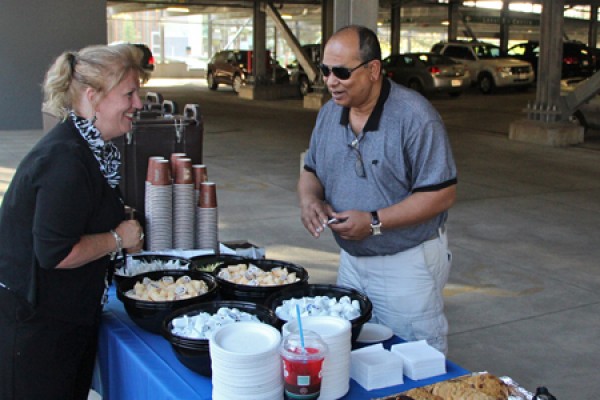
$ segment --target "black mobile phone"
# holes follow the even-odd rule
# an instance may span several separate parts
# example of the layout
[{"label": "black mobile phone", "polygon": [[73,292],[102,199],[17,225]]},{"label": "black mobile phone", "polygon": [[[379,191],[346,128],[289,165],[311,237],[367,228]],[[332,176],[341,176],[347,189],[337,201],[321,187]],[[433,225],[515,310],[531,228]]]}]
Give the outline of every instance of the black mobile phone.
[{"label": "black mobile phone", "polygon": [[331,217],[327,222],[327,225],[341,223],[346,221],[347,219],[348,218],[337,219],[339,218],[335,218]]}]

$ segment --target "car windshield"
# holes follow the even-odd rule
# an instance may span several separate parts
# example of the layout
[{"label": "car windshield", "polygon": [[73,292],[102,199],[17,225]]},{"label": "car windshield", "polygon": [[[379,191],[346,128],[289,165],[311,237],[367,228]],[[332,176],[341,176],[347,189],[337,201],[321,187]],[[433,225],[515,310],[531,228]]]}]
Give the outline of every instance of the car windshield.
[{"label": "car windshield", "polygon": [[473,50],[479,58],[487,59],[492,58],[497,58],[501,56],[501,51],[499,47],[488,45],[475,45],[474,47],[473,45]]},{"label": "car windshield", "polygon": [[244,63],[245,53],[240,52],[236,52],[235,55],[236,63],[240,64]]}]

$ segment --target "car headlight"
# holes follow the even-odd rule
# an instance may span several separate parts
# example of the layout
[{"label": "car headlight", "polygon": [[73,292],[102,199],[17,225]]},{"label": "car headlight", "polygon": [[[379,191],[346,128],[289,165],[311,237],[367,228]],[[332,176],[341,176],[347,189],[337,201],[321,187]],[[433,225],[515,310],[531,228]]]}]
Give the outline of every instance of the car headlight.
[{"label": "car headlight", "polygon": [[500,74],[510,75],[511,73],[511,67],[497,67],[497,72],[502,73]]}]

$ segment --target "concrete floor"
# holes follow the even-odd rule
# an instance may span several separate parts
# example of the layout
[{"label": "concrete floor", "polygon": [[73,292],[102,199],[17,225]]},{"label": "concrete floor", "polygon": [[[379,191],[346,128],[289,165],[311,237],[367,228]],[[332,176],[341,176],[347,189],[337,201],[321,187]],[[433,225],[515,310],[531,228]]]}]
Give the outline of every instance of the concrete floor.
[{"label": "concrete floor", "polygon": [[[509,123],[523,117],[522,110],[535,93],[504,92],[488,97],[471,91],[456,99],[440,96],[431,99],[446,123],[459,170],[458,201],[449,214],[448,230],[454,264],[446,291],[446,310],[450,324],[449,358],[467,369],[511,377],[530,391],[544,384],[560,400],[598,399],[600,387],[596,374],[600,368],[600,247],[597,243],[600,233],[600,153],[597,141],[588,141],[581,147],[553,148],[507,140]],[[314,240],[300,224],[295,188],[301,152],[305,150],[317,111],[302,109],[300,100],[252,101],[239,99],[226,87],[210,93],[202,83],[194,82],[175,85],[151,81],[146,90],[158,91],[181,104],[200,103],[204,120],[204,158],[210,180],[216,182],[218,190],[220,240],[246,239],[266,248],[267,257],[301,264],[308,269],[311,283],[331,283],[335,280],[338,256],[337,246],[330,235]],[[0,197],[19,159],[41,135],[41,131],[0,132]]]}]

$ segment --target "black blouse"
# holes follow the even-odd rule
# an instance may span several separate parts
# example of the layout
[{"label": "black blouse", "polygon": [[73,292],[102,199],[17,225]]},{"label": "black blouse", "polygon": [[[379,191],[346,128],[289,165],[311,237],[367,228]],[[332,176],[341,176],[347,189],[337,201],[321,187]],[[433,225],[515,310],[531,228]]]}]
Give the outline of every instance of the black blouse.
[{"label": "black blouse", "polygon": [[42,138],[22,161],[4,197],[0,213],[0,282],[18,295],[36,306],[38,311],[48,313],[56,318],[87,324],[93,323],[99,310],[104,288],[105,275],[110,263],[109,257],[105,256],[79,268],[71,269],[55,268],[70,252],[83,235],[107,232],[117,226],[124,218],[124,209],[118,190],[110,187],[100,171],[98,162],[71,120],[59,124]]}]

